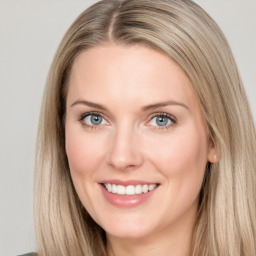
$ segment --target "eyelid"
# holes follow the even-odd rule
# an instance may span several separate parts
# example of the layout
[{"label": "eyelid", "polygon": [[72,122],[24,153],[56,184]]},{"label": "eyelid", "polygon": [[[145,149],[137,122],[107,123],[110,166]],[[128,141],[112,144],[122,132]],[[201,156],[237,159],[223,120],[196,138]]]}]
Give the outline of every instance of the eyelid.
[{"label": "eyelid", "polygon": [[168,113],[164,112],[155,112],[151,114],[150,114],[149,118],[150,120],[154,117],[160,116],[169,117],[174,123],[176,120],[176,118],[172,115]]},{"label": "eyelid", "polygon": [[[151,126],[155,128],[153,129],[159,129],[161,130],[170,128],[176,124],[177,123],[177,119],[172,115],[168,113],[164,112],[157,112],[153,113],[148,117],[147,126]],[[89,116],[90,115],[96,115],[100,116],[104,119],[105,119],[108,124],[110,123],[107,117],[105,117],[105,115],[97,111],[90,111],[80,115],[79,121],[81,122],[83,126],[94,129],[99,129],[106,125],[107,124],[99,125],[91,125],[87,124],[83,121],[85,117]],[[148,125],[149,122],[154,118],[159,116],[166,117],[170,119],[171,122],[172,123],[166,126],[158,126]]]},{"label": "eyelid", "polygon": [[101,127],[106,125],[107,124],[93,125],[87,124],[84,122],[84,118],[90,115],[96,115],[102,117],[109,125],[109,122],[107,118],[106,119],[105,115],[99,112],[95,111],[91,111],[81,114],[79,120],[82,124],[84,126],[89,127],[87,128],[97,129],[101,128]]},{"label": "eyelid", "polygon": [[177,123],[177,119],[172,115],[165,112],[155,112],[157,113],[152,113],[149,117],[147,123],[149,123],[153,118],[158,117],[166,117],[170,119],[171,122],[172,123],[166,126],[156,126],[148,125],[146,126],[151,126],[155,128],[153,129],[167,129],[171,127]]}]

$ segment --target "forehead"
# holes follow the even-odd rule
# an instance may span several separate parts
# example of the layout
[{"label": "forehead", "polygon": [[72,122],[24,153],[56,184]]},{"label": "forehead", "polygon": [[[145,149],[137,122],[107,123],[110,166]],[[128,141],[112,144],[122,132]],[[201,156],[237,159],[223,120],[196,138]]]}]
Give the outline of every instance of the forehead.
[{"label": "forehead", "polygon": [[113,101],[122,99],[123,102],[134,102],[144,104],[150,103],[150,101],[154,101],[177,100],[189,104],[196,100],[192,86],[188,77],[178,64],[166,55],[155,50],[139,45],[133,46],[113,45],[109,45],[97,46],[83,52],[76,58],[72,67],[69,86],[68,101],[81,97],[92,98],[97,101],[101,101],[111,100]]}]

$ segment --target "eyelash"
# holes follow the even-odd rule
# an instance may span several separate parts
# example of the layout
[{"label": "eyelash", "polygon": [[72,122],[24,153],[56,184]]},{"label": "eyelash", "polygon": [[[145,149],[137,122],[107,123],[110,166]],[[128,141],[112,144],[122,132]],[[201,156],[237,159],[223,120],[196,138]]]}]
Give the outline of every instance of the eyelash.
[{"label": "eyelash", "polygon": [[[174,126],[177,122],[176,118],[169,114],[162,112],[158,112],[150,115],[149,119],[150,120],[146,122],[150,122],[153,118],[158,117],[164,117],[168,118],[171,122],[172,123],[166,126],[154,126],[153,125],[154,129],[161,130],[167,130]],[[104,117],[104,115],[98,112],[88,112],[83,114],[82,114],[79,119],[79,120],[83,127],[85,126],[90,129],[100,129],[102,128],[101,125],[88,125],[84,120],[87,116],[94,115],[99,116],[106,120],[107,122],[107,118]]]},{"label": "eyelash", "polygon": [[161,130],[167,130],[173,127],[177,122],[176,118],[173,116],[164,112],[157,112],[159,113],[154,113],[150,115],[149,121],[151,121],[153,118],[158,117],[165,117],[169,119],[171,123],[169,125],[163,126],[154,126],[154,129]]},{"label": "eyelash", "polygon": [[83,120],[88,116],[93,115],[99,116],[105,119],[106,120],[107,120],[101,113],[97,112],[88,112],[83,114],[82,114],[79,120],[83,127],[86,127],[90,129],[100,129],[101,127],[101,125],[91,125],[85,124],[87,123]]}]

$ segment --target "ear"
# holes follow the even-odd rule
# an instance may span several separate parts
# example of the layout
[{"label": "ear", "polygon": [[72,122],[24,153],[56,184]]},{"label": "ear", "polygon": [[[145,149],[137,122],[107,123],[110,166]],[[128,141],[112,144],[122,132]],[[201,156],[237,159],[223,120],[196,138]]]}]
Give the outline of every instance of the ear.
[{"label": "ear", "polygon": [[212,163],[216,163],[219,162],[219,158],[220,158],[218,150],[216,149],[213,143],[209,143],[208,156],[208,162]]}]

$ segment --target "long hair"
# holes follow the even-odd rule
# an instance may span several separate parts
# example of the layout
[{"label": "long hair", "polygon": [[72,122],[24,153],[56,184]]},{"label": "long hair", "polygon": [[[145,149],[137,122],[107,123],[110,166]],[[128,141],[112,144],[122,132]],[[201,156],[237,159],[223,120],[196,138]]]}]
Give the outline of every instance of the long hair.
[{"label": "long hair", "polygon": [[239,73],[229,46],[221,30],[205,11],[191,0],[104,0],[95,4],[83,12],[74,22],[66,33],[54,57],[47,79],[41,110],[38,134],[35,175],[35,222],[39,256],[85,256],[106,256],[106,241],[105,232],[89,216],[78,198],[71,179],[65,148],[65,109],[70,71],[75,58],[82,52],[100,44],[111,43],[129,46],[137,44],[160,51],[176,61],[185,72],[191,81],[209,130],[210,138],[219,153],[219,162],[215,164],[208,164],[201,192],[196,223],[194,228],[190,254],[194,256],[256,256],[256,162],[255,125]]}]

